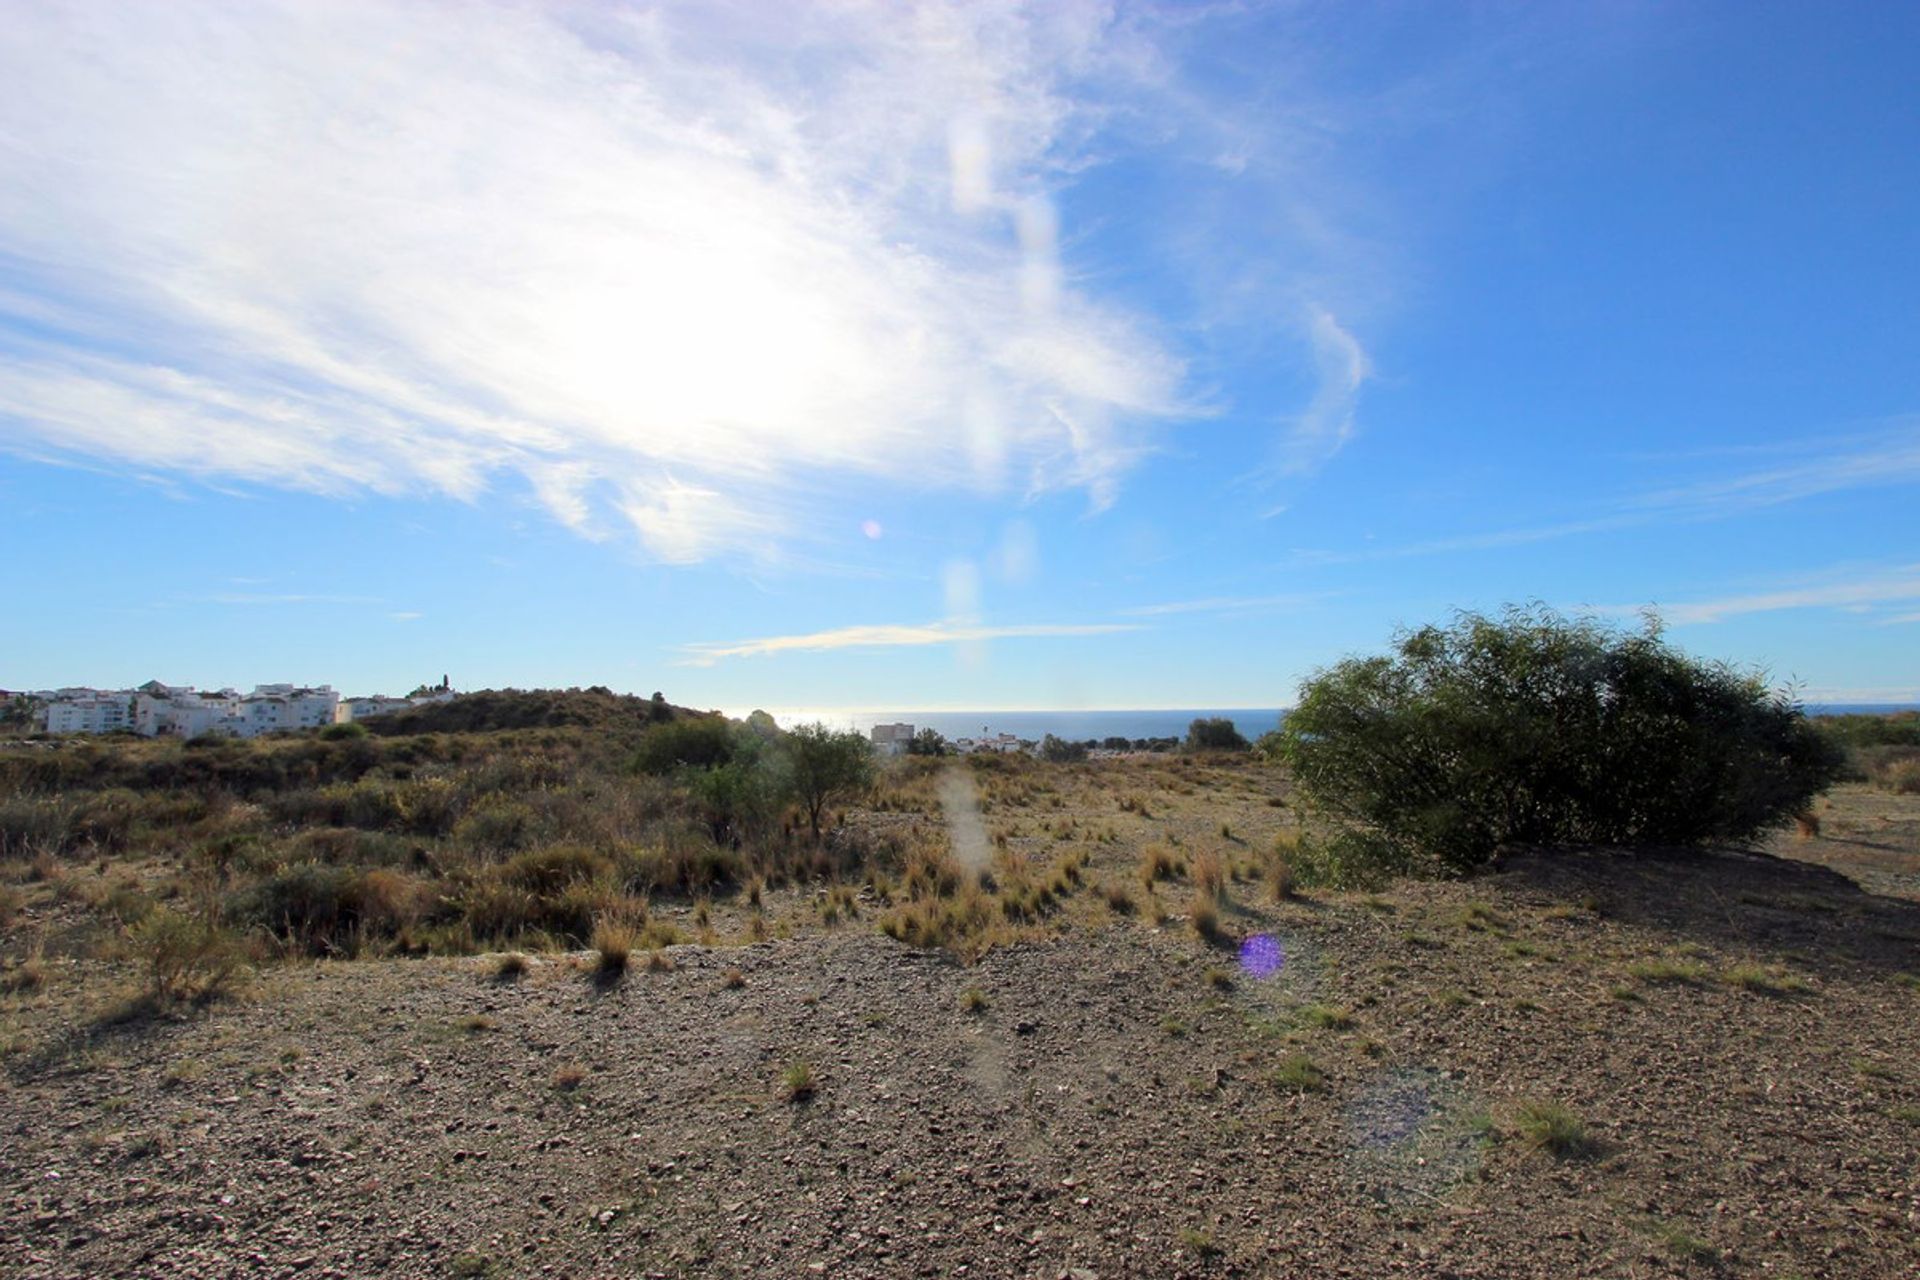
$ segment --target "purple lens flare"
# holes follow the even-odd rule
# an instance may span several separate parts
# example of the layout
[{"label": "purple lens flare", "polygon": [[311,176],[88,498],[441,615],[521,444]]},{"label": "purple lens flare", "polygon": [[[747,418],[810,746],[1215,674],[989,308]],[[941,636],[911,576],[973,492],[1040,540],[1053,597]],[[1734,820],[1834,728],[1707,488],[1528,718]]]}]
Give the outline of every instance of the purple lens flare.
[{"label": "purple lens flare", "polygon": [[1239,961],[1242,968],[1249,976],[1258,979],[1268,978],[1278,973],[1285,963],[1284,951],[1279,941],[1270,934],[1258,933],[1248,936],[1242,943],[1239,950]]}]

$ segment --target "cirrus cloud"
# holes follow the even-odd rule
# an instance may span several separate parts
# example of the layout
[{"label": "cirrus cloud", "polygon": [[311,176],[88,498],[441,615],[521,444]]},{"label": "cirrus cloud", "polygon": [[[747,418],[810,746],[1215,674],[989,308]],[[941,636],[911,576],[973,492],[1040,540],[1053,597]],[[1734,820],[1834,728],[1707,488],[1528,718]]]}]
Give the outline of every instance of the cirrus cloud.
[{"label": "cirrus cloud", "polygon": [[852,5],[777,11],[738,6],[422,8],[395,4],[213,3],[173,6],[15,8],[0,58],[0,437],[11,448],[325,492],[438,493],[470,500],[512,475],[560,521],[592,537],[623,529],[669,563],[768,550],[806,531],[811,501],[850,481],[981,490],[1082,488],[1101,505],[1183,402],[1183,360],[1143,314],[1095,296],[1060,263],[1058,216],[1048,190],[1100,130],[1106,90],[1153,80],[1153,60],[1106,6]]}]

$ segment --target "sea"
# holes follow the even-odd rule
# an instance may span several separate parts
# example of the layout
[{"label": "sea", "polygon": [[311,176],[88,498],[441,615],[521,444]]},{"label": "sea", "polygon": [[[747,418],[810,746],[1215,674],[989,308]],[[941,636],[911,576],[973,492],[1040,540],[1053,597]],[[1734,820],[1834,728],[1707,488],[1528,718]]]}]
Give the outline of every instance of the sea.
[{"label": "sea", "polygon": [[[1110,738],[1184,738],[1194,719],[1222,717],[1230,720],[1248,741],[1278,727],[1286,712],[1284,708],[1198,708],[1106,710],[924,710],[766,707],[782,728],[815,721],[837,729],[853,729],[865,734],[876,724],[909,723],[917,729],[931,727],[947,739],[976,738],[1006,733],[1035,742],[1050,733],[1072,742]],[[1878,703],[1874,704],[1809,704],[1806,711],[1815,716],[1857,713],[1882,714],[1916,709],[1916,703]],[[743,718],[751,708],[728,709],[729,716]]]},{"label": "sea", "polygon": [[[918,729],[931,727],[947,739],[977,738],[1005,733],[1036,742],[1049,733],[1072,742],[1110,738],[1184,738],[1193,720],[1219,717],[1231,720],[1242,735],[1251,740],[1277,727],[1284,712],[1278,708],[1107,710],[914,710],[768,707],[768,711],[782,728],[810,722],[867,733],[876,724],[908,723]],[[729,716],[745,716],[746,710],[728,710]]]}]

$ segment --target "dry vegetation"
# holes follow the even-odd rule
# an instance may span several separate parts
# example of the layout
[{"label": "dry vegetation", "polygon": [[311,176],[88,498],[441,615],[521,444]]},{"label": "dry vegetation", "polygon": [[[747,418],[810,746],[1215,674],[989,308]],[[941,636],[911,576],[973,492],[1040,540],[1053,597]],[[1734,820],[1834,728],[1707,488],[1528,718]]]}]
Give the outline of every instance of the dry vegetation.
[{"label": "dry vegetation", "polygon": [[[0,1112],[0,1272],[24,1276],[121,1273],[843,1275],[1354,1275],[1763,1275],[1909,1277],[1920,1258],[1920,800],[1871,781],[1844,785],[1819,804],[1814,833],[1783,832],[1763,855],[1592,852],[1514,857],[1477,879],[1342,890],[1314,883],[1320,826],[1300,812],[1282,771],[1243,755],[1142,757],[1063,766],[1022,759],[899,762],[816,840],[791,816],[753,841],[717,840],[681,786],[626,769],[631,743],[601,728],[566,727],[206,748],[149,743],[8,750],[0,760],[0,1044],[10,1081]],[[991,842],[985,865],[963,865],[947,842],[937,783],[941,768],[967,771]],[[1271,971],[1239,959],[1256,936],[1282,959]]]}]

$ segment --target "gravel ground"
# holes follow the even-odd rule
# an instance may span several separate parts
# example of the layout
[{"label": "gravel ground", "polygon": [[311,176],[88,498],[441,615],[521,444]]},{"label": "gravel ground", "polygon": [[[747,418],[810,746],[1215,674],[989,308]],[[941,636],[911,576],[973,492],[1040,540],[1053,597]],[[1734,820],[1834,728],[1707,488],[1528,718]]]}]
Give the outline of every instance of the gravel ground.
[{"label": "gravel ground", "polygon": [[[114,1023],[61,1018],[80,970],[50,983],[35,1048],[14,1055],[0,1118],[0,1270],[10,1276],[186,1275],[1653,1276],[1699,1273],[1894,1278],[1920,1273],[1920,995],[1897,976],[1914,967],[1920,907],[1867,894],[1823,869],[1761,857],[1589,857],[1520,860],[1485,880],[1228,912],[1236,933],[1273,938],[1285,962],[1263,979],[1180,928],[1123,921],[992,952],[974,968],[894,943],[865,927],[740,948],[673,947],[673,969],[596,984],[582,957],[544,957],[519,981],[500,981],[486,959],[333,963],[268,971],[241,996],[194,1015]],[[1585,1120],[1595,1150],[1564,1160],[1530,1145],[1516,1124],[1521,1099],[1559,1101]],[[1728,976],[1757,963],[1792,990],[1745,990]],[[1295,1055],[1324,1073],[1319,1089],[1273,1077]],[[796,1061],[813,1069],[813,1096],[790,1101],[782,1079]],[[1670,960],[1684,976],[1646,976],[1649,957]]]},{"label": "gravel ground", "polygon": [[[1150,843],[1244,856],[1293,820],[1261,771],[1154,764],[995,778],[982,807],[995,858],[1085,847],[1093,860],[1049,939],[995,947],[974,967],[879,935],[871,908],[830,928],[809,894],[767,903],[786,938],[747,946],[669,948],[669,967],[596,982],[589,956],[541,956],[516,980],[485,958],[280,964],[205,1010],[126,1016],[126,969],[82,953],[50,952],[42,986],[0,998],[0,1275],[10,1276],[904,1276],[1649,1277],[1703,1275],[1910,1279],[1920,1268],[1920,801],[1843,787],[1825,807],[1818,840],[1780,839],[1773,855],[1596,852],[1517,857],[1477,880],[1269,903],[1254,883],[1231,884],[1222,944],[1205,945],[1180,917],[1190,891],[1163,884],[1135,916],[1113,916],[1098,887],[1129,876]],[[1538,1146],[1528,1104],[1565,1107],[1572,1150]],[[719,935],[744,938],[743,903],[715,904]],[[937,824],[936,813],[891,811],[862,821]],[[16,929],[59,932],[34,904]],[[812,1088],[790,1097],[790,1072],[804,1062]]]}]

